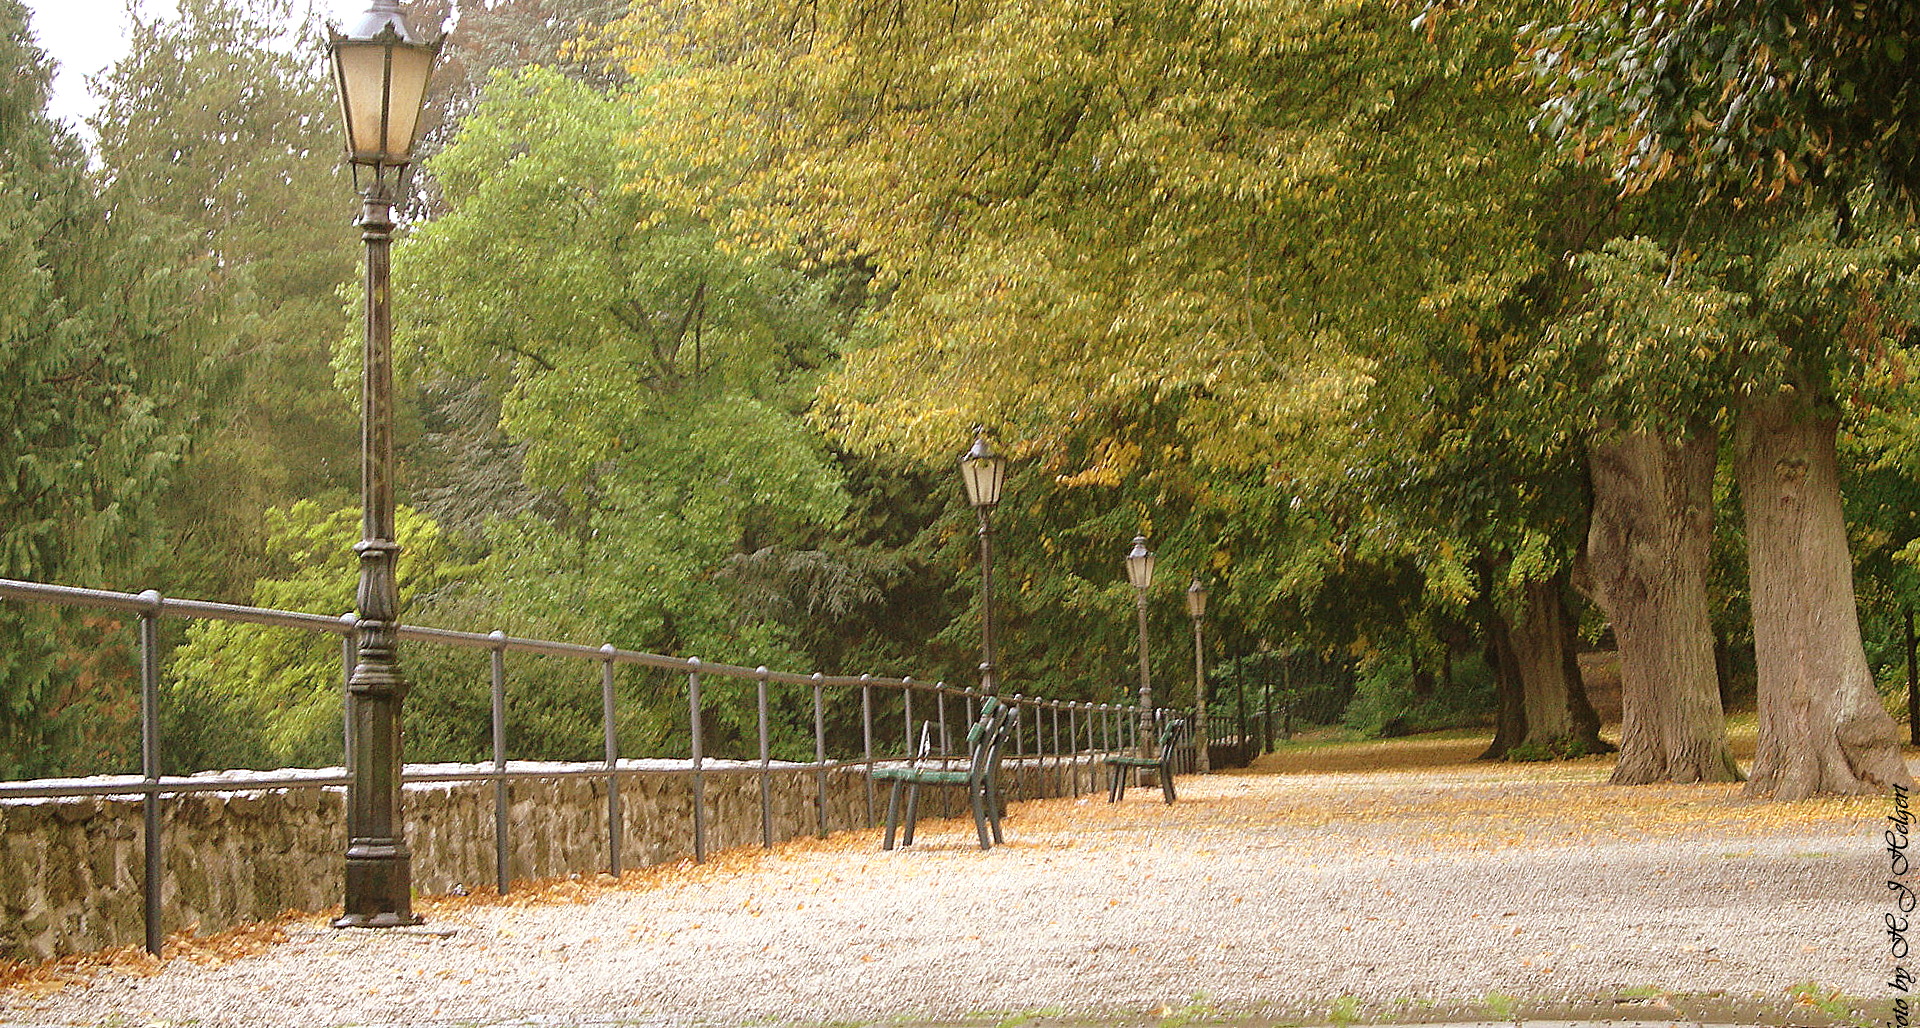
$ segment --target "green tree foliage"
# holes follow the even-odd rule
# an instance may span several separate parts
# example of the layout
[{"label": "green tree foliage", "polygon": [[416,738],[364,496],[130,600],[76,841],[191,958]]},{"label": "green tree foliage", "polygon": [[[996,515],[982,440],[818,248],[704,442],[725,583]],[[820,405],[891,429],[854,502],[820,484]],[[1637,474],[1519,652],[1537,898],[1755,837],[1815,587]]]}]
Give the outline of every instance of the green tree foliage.
[{"label": "green tree foliage", "polygon": [[[194,621],[169,665],[167,697],[169,756],[180,770],[239,767],[333,766],[341,763],[343,671],[339,637],[225,621]],[[314,613],[352,612],[359,560],[351,547],[361,537],[358,508],[328,510],[312,500],[268,512],[268,572],[256,582],[251,602],[255,606]],[[403,609],[412,608],[469,570],[454,563],[435,523],[404,506],[396,511],[396,531],[402,550],[396,573]]]},{"label": "green tree foliage", "polygon": [[1540,28],[1533,41],[1550,95],[1540,119],[1549,132],[1571,134],[1610,165],[1622,181],[1637,188],[1681,172],[1737,195],[1777,197],[1802,185],[1820,188],[1826,199],[1844,210],[1849,190],[1877,179],[1911,198],[1920,187],[1920,102],[1912,75],[1914,54],[1920,53],[1920,12],[1897,0],[1803,3],[1774,0],[1737,0],[1706,5],[1657,0],[1638,4],[1580,3],[1569,21]]},{"label": "green tree foliage", "polygon": [[[1325,185],[1336,140],[1389,98],[1371,60],[1351,67],[1334,86],[1318,71],[1356,53],[1396,49],[1386,36],[1406,33],[1402,12],[1364,4],[1245,7],[1229,19],[1201,4],[1171,3],[1140,11],[1051,5],[800,5],[775,2],[713,6],[645,4],[616,31],[636,73],[670,69],[655,90],[674,117],[660,128],[663,142],[688,152],[697,198],[750,186],[752,200],[729,209],[744,222],[827,258],[855,252],[878,267],[889,294],[872,322],[877,344],[852,351],[829,396],[835,430],[864,447],[905,448],[932,461],[973,421],[1020,427],[1007,435],[1035,440],[1141,396],[1204,388],[1216,402],[1186,407],[1204,447],[1245,460],[1278,430],[1353,390],[1357,377],[1333,338],[1307,330],[1313,312],[1287,284],[1302,268],[1286,245],[1304,231],[1300,201]],[[1125,461],[1125,442],[1110,439],[1097,455]],[[1325,365],[1301,359],[1317,345]]]},{"label": "green tree foliage", "polygon": [[[1507,328],[1451,333],[1417,305],[1453,277],[1455,295],[1505,285],[1554,260],[1523,245],[1539,230],[1520,217],[1488,218],[1506,189],[1535,195],[1553,182],[1526,162],[1493,160],[1502,145],[1534,155],[1512,87],[1491,81],[1512,52],[1494,23],[1409,31],[1413,8],[1387,2],[1239,7],[1177,2],[1122,9],[1067,2],[1025,6],[761,2],[710,8],[648,3],[614,33],[637,72],[666,68],[657,92],[674,116],[659,131],[691,153],[710,197],[741,188],[757,199],[738,219],[771,238],[788,232],[819,254],[855,253],[878,266],[886,290],[863,341],[826,385],[824,419],[856,449],[904,449],[931,463],[969,421],[983,419],[1110,515],[1047,525],[1061,559],[1100,568],[1088,582],[1111,582],[1112,568],[1094,554],[1151,522],[1209,568],[1227,565],[1271,606],[1287,581],[1303,590],[1289,605],[1311,606],[1317,582],[1339,577],[1327,550],[1226,546],[1218,521],[1241,517],[1235,541],[1287,536],[1250,522],[1273,502],[1224,502],[1273,484],[1325,493],[1343,524],[1386,562],[1426,560],[1437,582],[1460,571],[1432,544],[1487,512],[1483,503],[1411,523],[1436,497],[1408,497],[1397,525],[1385,490],[1354,500],[1355,458],[1395,466],[1418,462],[1405,429],[1433,407],[1429,364],[1498,378],[1514,363]],[[1423,441],[1464,438],[1488,423],[1486,395],[1459,381],[1460,406]],[[1383,401],[1377,450],[1364,454],[1350,426],[1363,403]],[[1518,411],[1471,454],[1484,460],[1525,416]],[[1207,497],[1192,507],[1166,487],[1185,475]],[[1380,373],[1390,360],[1409,373],[1382,390]]]},{"label": "green tree foliage", "polygon": [[[182,317],[177,306],[191,293],[189,280],[148,262],[134,230],[110,221],[84,171],[86,159],[72,132],[47,120],[45,108],[51,65],[31,42],[26,11],[17,0],[0,1],[0,63],[10,70],[0,94],[0,230],[10,242],[0,253],[0,483],[0,576],[92,586],[124,586],[126,573],[155,547],[152,507],[181,446],[158,413],[170,401],[146,356],[165,347]],[[130,715],[126,682],[114,674],[128,639],[116,620],[9,608],[0,612],[0,775],[18,775],[61,766],[69,751],[125,754],[125,737],[112,738]]]},{"label": "green tree foliage", "polygon": [[646,116],[637,100],[536,68],[498,77],[486,99],[430,167],[444,192],[447,212],[412,233],[395,257],[402,363],[419,383],[480,380],[498,410],[498,428],[522,465],[513,509],[475,513],[489,555],[469,603],[534,612],[572,638],[583,636],[737,663],[806,664],[791,622],[741,600],[768,597],[767,577],[816,583],[808,595],[831,606],[859,575],[822,554],[818,545],[849,502],[838,470],[799,416],[840,329],[827,280],[721,247],[702,222],[624,184],[622,166],[650,155],[630,146]]},{"label": "green tree foliage", "polygon": [[186,0],[173,18],[136,18],[127,56],[103,76],[104,104],[94,123],[115,222],[137,225],[162,243],[155,257],[193,271],[205,281],[193,304],[193,329],[154,354],[171,375],[193,386],[196,403],[171,412],[191,427],[194,446],[166,502],[172,557],[150,583],[172,592],[227,599],[244,599],[265,567],[266,509],[313,497],[341,503],[357,481],[358,423],[351,394],[333,387],[329,345],[346,330],[335,292],[353,278],[357,236],[347,224],[354,207],[341,165],[337,105],[319,48],[320,26],[311,19],[290,30],[294,0]]},{"label": "green tree foliage", "polygon": [[[452,0],[417,0],[408,6],[409,21],[419,32],[448,27],[430,85],[415,154],[424,160],[438,153],[457,134],[463,121],[476,110],[493,75],[536,65],[600,87],[611,87],[622,77],[617,70],[588,56],[577,41],[617,18],[625,10],[624,0],[468,0],[455,6]],[[432,171],[416,164],[408,205],[418,217],[432,217],[444,211],[444,199]]]}]

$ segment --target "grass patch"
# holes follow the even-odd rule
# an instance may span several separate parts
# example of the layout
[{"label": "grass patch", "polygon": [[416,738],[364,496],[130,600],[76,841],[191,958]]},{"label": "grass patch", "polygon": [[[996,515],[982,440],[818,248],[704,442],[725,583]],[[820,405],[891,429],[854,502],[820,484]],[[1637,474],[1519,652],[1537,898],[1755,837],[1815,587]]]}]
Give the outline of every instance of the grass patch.
[{"label": "grass patch", "polygon": [[1208,1018],[1213,1014],[1212,1006],[1206,1002],[1203,996],[1195,994],[1186,1006],[1179,1008],[1163,1007],[1160,1012],[1161,1028],[1183,1028]]},{"label": "grass patch", "polygon": [[1875,1022],[1867,1017],[1862,1009],[1865,1004],[1857,998],[1847,996],[1839,991],[1828,989],[1813,982],[1805,982],[1788,988],[1787,993],[1796,1005],[1812,1008],[1838,1024],[1851,1025],[1861,1028],[1874,1028]]},{"label": "grass patch", "polygon": [[1512,1021],[1517,1019],[1519,1000],[1513,996],[1497,992],[1488,994],[1481,1000],[1490,1018],[1501,1021]]}]

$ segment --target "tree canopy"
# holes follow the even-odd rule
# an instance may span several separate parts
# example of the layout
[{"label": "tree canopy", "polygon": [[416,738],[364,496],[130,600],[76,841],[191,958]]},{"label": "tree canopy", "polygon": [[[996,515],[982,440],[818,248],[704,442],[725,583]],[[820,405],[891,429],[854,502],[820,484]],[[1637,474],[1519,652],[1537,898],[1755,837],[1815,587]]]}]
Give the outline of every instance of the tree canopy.
[{"label": "tree canopy", "polygon": [[[979,658],[978,540],[952,468],[976,424],[1014,459],[1006,500],[992,516],[1000,674],[1008,688],[1111,701],[1139,658],[1120,554],[1145,533],[1165,570],[1148,599],[1159,698],[1185,702],[1192,665],[1176,593],[1204,578],[1223,681],[1301,673],[1277,691],[1370,733],[1479,720],[1497,729],[1487,756],[1527,759],[1622,746],[1616,781],[1734,778],[1721,700],[1760,708],[1756,794],[1858,789],[1898,778],[1885,712],[1900,610],[1916,598],[1911,350],[1915,273],[1908,67],[1913,15],[1898,5],[1506,3],[981,0],[493,0],[461,9],[429,111],[427,143],[394,253],[401,498],[414,559],[406,620],[590,641],[740,663],[970,680]],[[43,117],[44,61],[18,34],[0,207],[32,242],[4,267],[19,509],[0,536],[20,576],[93,579],[124,567],[168,589],[279,604],[339,606],[354,461],[351,207],[316,33],[288,0],[184,0],[178,16],[140,20],[130,56],[105,77],[96,175]],[[333,746],[334,654],[252,630],[199,628],[174,653],[171,688],[219,718],[173,725],[210,762],[321,761]],[[418,653],[407,733],[423,754],[473,756],[484,700],[457,659]],[[4,693],[15,726],[74,705],[73,633],[22,627]],[[556,673],[512,733],[544,754],[592,752],[596,696]],[[1603,740],[1574,656],[1593,647],[1621,654],[1624,719]],[[636,679],[640,714],[619,730],[643,748],[668,745],[685,712]],[[746,739],[716,692],[708,723]],[[453,10],[430,0],[411,11],[422,25]]]}]

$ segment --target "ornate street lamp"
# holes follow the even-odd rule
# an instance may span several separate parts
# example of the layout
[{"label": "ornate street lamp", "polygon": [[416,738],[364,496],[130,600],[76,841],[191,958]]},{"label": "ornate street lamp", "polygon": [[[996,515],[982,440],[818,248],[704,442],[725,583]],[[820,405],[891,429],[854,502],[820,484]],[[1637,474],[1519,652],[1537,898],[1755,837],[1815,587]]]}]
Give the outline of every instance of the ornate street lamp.
[{"label": "ornate street lamp", "polygon": [[1200,579],[1196,576],[1186,592],[1186,606],[1194,627],[1196,730],[1195,731],[1197,770],[1202,773],[1210,772],[1208,698],[1205,670],[1202,627],[1209,593]]},{"label": "ornate street lamp", "polygon": [[356,629],[358,660],[348,682],[348,716],[351,721],[344,915],[334,922],[338,927],[392,927],[420,923],[411,910],[410,860],[401,813],[401,708],[407,688],[397,656],[398,603],[395,570],[398,552],[394,522],[389,280],[393,210],[416,141],[426,89],[441,40],[423,41],[411,30],[396,0],[377,0],[347,33],[332,35],[329,49],[341,102],[349,160],[363,203],[358,223],[366,249],[362,435],[362,540],[354,547],[360,558]]},{"label": "ornate street lamp", "polygon": [[992,591],[992,554],[988,515],[1000,501],[1007,461],[992,451],[987,442],[984,428],[976,426],[973,446],[958,460],[969,503],[976,511],[979,522],[978,532],[981,551],[981,627],[983,660],[980,669],[983,692],[990,695],[996,692],[995,663],[991,613]]},{"label": "ornate street lamp", "polygon": [[1156,733],[1154,727],[1148,644],[1147,598],[1153,577],[1155,557],[1147,548],[1145,536],[1136,536],[1132,550],[1126,555],[1126,566],[1130,583],[1135,588],[1139,633],[1139,724],[1137,740],[1142,758],[1155,758]]}]

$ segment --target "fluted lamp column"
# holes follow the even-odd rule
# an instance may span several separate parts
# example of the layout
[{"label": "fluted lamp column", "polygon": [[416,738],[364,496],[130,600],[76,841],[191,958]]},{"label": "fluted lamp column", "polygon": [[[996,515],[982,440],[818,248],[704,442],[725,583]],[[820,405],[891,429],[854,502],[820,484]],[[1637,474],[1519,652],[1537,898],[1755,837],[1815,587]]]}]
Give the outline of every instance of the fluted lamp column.
[{"label": "fluted lamp column", "polygon": [[1195,729],[1196,769],[1202,773],[1210,772],[1208,694],[1205,668],[1202,627],[1207,606],[1208,590],[1197,576],[1186,591],[1186,606],[1194,627],[1195,679]]},{"label": "fluted lamp column", "polygon": [[992,552],[989,515],[1000,501],[1007,463],[989,447],[984,428],[976,426],[974,444],[960,459],[959,464],[969,503],[978,516],[981,572],[980,594],[982,661],[980,668],[982,691],[990,696],[997,692],[997,672],[992,613]]},{"label": "fluted lamp column", "polygon": [[1155,557],[1147,547],[1145,536],[1137,536],[1125,560],[1129,580],[1136,592],[1139,638],[1139,716],[1137,741],[1141,756],[1149,759],[1156,758],[1153,703],[1149,660],[1147,604],[1148,592],[1153,580]]},{"label": "fluted lamp column", "polygon": [[442,41],[420,39],[408,24],[397,0],[375,0],[348,32],[331,34],[329,49],[347,136],[347,155],[362,202],[358,224],[366,247],[362,433],[362,540],[355,546],[360,562],[356,607],[357,663],[348,681],[348,716],[351,720],[344,914],[333,923],[338,927],[393,927],[421,923],[411,910],[411,872],[401,807],[401,711],[407,687],[397,656],[398,604],[395,568],[399,551],[394,520],[390,278],[390,243],[395,224],[393,214],[417,138],[428,82]]}]

